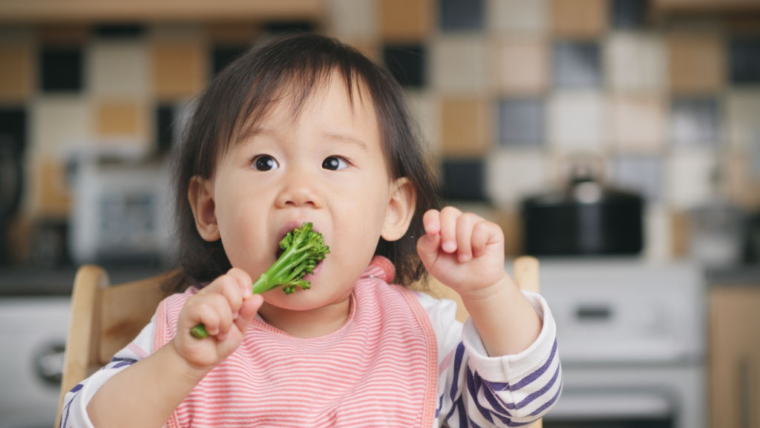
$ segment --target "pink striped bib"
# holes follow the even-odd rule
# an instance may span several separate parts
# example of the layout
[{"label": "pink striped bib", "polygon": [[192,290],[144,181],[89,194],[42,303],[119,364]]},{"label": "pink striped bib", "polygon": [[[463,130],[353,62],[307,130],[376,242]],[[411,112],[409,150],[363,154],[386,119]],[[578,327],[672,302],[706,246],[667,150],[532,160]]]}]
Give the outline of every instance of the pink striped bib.
[{"label": "pink striped bib", "polygon": [[[353,288],[350,318],[342,328],[326,336],[308,339],[295,338],[259,320],[254,320],[239,348],[200,382],[174,412],[166,427],[347,427],[366,426],[389,427],[431,427],[434,421],[437,374],[437,344],[430,320],[414,293],[400,286],[387,284],[394,278],[393,264],[385,258],[376,256]],[[193,288],[182,294],[173,295],[162,302],[157,311],[154,349],[161,347],[175,336],[178,315],[188,297],[198,291]]]}]

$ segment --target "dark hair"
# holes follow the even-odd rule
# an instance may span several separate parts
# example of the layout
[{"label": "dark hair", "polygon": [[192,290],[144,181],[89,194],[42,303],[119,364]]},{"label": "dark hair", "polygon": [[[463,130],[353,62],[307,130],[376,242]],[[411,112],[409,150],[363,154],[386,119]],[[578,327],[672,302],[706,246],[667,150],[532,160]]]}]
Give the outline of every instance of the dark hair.
[{"label": "dark hair", "polygon": [[426,272],[416,253],[416,239],[422,232],[422,216],[427,209],[439,207],[437,181],[425,157],[406,104],[404,91],[390,73],[368,59],[356,50],[334,39],[314,34],[299,34],[270,40],[254,47],[232,63],[213,79],[200,96],[188,127],[177,150],[174,166],[174,180],[178,244],[178,273],[164,285],[164,291],[168,293],[180,292],[189,286],[211,281],[231,268],[221,241],[207,242],[200,237],[187,196],[190,181],[193,176],[211,178],[218,159],[245,131],[259,120],[275,105],[282,94],[293,94],[295,101],[293,114],[297,116],[313,90],[329,80],[331,73],[337,70],[347,83],[350,102],[355,89],[361,97],[363,88],[367,88],[375,109],[391,179],[408,177],[416,193],[415,214],[405,236],[392,243],[380,238],[375,253],[391,260],[396,270],[395,282],[404,285],[426,278]]}]

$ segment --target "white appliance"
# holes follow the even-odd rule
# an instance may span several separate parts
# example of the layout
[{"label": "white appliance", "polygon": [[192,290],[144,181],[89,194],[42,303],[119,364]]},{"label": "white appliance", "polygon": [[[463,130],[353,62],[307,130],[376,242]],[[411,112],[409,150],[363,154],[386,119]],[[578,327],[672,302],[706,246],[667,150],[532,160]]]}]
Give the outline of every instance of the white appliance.
[{"label": "white appliance", "polygon": [[558,347],[563,369],[563,392],[555,407],[544,419],[544,428],[704,428],[706,418],[705,373],[706,293],[701,270],[697,265],[656,263],[635,259],[555,259],[545,258],[541,260],[540,275],[541,294],[547,299],[557,322]]},{"label": "white appliance", "polygon": [[53,426],[57,410],[60,390],[60,377],[63,364],[64,350],[70,315],[70,297],[59,297],[24,296],[0,298],[0,339],[3,349],[0,353],[0,428],[49,428]]}]

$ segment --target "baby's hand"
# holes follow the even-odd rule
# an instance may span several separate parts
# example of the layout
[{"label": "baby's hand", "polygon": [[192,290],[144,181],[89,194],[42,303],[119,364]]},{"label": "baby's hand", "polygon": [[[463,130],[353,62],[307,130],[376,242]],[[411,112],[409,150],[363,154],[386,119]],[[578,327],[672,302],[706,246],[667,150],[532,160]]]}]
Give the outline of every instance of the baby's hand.
[{"label": "baby's hand", "polygon": [[[196,294],[188,298],[179,315],[177,335],[173,341],[176,350],[191,366],[202,369],[213,368],[235,351],[242,341],[249,325],[255,316],[263,301],[261,295],[252,295],[252,280],[246,272],[237,268],[232,268],[228,273],[219,277]],[[202,323],[210,336],[200,340],[191,336],[190,329]]]},{"label": "baby's hand", "polygon": [[504,266],[504,234],[499,226],[471,213],[464,213],[453,207],[445,207],[442,211],[430,210],[423,215],[423,224],[426,234],[418,240],[417,251],[428,272],[444,284],[452,288],[464,298],[477,295],[480,291],[496,284],[507,275]]}]

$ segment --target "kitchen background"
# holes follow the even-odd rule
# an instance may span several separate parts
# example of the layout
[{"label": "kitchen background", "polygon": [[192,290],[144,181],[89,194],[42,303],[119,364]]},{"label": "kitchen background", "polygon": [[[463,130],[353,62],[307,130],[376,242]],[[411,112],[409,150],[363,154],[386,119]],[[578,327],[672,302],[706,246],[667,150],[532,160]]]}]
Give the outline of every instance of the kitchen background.
[{"label": "kitchen background", "polygon": [[[566,348],[566,391],[547,427],[598,426],[760,427],[760,139],[760,2],[747,0],[323,0],[239,3],[219,1],[212,10],[192,5],[160,8],[144,0],[114,9],[86,3],[8,0],[0,3],[0,317],[23,329],[6,334],[5,343],[24,340],[24,352],[3,345],[0,372],[0,428],[50,426],[57,406],[56,368],[65,335],[68,299],[77,265],[92,262],[106,266],[114,283],[150,276],[171,268],[170,208],[166,204],[166,160],[192,110],[193,100],[215,74],[258,40],[287,32],[315,31],[339,38],[390,69],[405,88],[424,140],[428,143],[444,184],[443,195],[449,202],[498,222],[506,232],[508,257],[528,252],[541,258],[544,292],[557,312],[561,354]],[[539,233],[571,216],[566,210],[586,206],[599,210],[572,221],[578,235]],[[614,338],[608,348],[583,353],[592,337],[596,343]],[[624,204],[628,217],[613,208],[619,202]],[[591,233],[597,244],[581,241]]]}]

